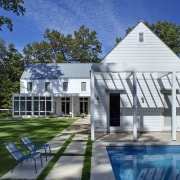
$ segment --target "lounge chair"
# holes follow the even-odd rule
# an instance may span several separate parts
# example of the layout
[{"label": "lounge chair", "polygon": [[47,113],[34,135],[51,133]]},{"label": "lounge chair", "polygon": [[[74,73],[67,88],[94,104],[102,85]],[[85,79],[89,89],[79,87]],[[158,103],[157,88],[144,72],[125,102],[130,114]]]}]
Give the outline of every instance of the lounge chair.
[{"label": "lounge chair", "polygon": [[31,141],[29,137],[25,136],[20,138],[22,139],[21,140],[26,147],[32,152],[36,152],[41,150],[44,149],[46,158],[46,162],[47,160],[47,154],[46,149],[49,148],[49,152],[51,156],[51,149],[49,144],[45,144],[41,146],[37,146]]},{"label": "lounge chair", "polygon": [[41,153],[39,152],[32,153],[27,155],[25,155],[22,153],[22,149],[20,149],[12,142],[8,143],[4,143],[5,147],[7,150],[15,160],[16,162],[16,163],[11,172],[12,173],[16,165],[20,163],[20,161],[22,166],[23,161],[26,160],[30,159],[34,159],[35,170],[37,174],[36,160],[39,156],[41,159],[41,167],[43,166],[42,161]]}]

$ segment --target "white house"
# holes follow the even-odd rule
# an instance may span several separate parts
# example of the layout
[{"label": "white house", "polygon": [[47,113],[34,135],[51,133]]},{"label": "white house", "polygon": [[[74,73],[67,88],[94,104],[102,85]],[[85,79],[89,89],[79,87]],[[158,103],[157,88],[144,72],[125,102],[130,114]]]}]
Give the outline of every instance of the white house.
[{"label": "white house", "polygon": [[61,116],[68,115],[76,116],[80,113],[90,114],[90,76],[91,64],[88,63],[84,64],[75,64],[62,63],[58,64],[32,64],[27,66],[24,71],[21,77],[20,82],[20,94],[13,94],[13,117],[44,117],[49,116],[50,112],[54,112],[57,116]]},{"label": "white house", "polygon": [[176,131],[180,131],[180,58],[152,32],[143,22],[139,22],[135,28],[118,44],[110,51],[100,63],[88,64],[39,64],[29,65],[25,70],[20,80],[20,94],[13,94],[13,117],[44,117],[49,116],[50,112],[54,112],[57,116],[68,115],[71,111],[72,117],[81,113],[91,114],[91,135],[92,141],[95,137],[95,132],[101,131],[106,132],[116,132],[133,131],[133,140],[137,140],[137,131],[159,131],[172,130],[172,140],[176,140]]},{"label": "white house", "polygon": [[101,63],[93,64],[91,71],[91,136],[93,140],[96,132],[100,131],[109,132],[114,132],[133,131],[133,139],[136,140],[138,131],[157,131],[172,130],[172,140],[176,140],[176,131],[180,131],[180,94],[179,90],[180,86],[180,58],[156,36],[143,22],[139,22],[135,28],[115,47],[104,58]]}]

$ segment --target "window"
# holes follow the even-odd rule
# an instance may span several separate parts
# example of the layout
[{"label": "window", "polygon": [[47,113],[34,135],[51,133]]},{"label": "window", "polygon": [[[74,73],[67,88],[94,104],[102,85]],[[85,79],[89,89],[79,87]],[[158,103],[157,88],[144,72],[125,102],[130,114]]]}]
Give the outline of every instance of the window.
[{"label": "window", "polygon": [[81,91],[86,91],[86,82],[81,82]]},{"label": "window", "polygon": [[45,82],[45,91],[48,92],[50,91],[50,82]]},{"label": "window", "polygon": [[27,82],[27,91],[30,92],[32,91],[32,82]]},{"label": "window", "polygon": [[63,91],[68,91],[68,82],[63,82]]},{"label": "window", "polygon": [[139,35],[139,42],[144,42],[144,37],[142,36],[144,36],[143,32],[140,32]]}]

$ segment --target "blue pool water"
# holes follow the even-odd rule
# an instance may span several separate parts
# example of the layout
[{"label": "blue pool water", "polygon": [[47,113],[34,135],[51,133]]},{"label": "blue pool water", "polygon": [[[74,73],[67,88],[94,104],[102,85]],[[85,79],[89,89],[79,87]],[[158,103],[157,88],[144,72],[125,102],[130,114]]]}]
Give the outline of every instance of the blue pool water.
[{"label": "blue pool water", "polygon": [[123,146],[119,147],[107,147],[107,150],[112,167],[114,174],[116,180],[169,180],[173,179],[177,180],[178,179],[180,180],[180,146]]}]

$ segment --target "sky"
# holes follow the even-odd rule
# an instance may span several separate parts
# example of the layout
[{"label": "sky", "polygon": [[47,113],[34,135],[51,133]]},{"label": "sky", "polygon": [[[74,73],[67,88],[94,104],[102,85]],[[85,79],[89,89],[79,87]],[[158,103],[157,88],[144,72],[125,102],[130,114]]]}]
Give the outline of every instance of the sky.
[{"label": "sky", "polygon": [[102,57],[105,55],[114,47],[117,37],[124,37],[127,28],[135,26],[140,20],[146,21],[149,23],[155,23],[158,21],[166,21],[180,25],[180,0],[24,0],[24,6],[26,9],[24,16],[17,16],[14,14],[0,9],[0,15],[6,16],[12,19],[13,25],[13,31],[11,32],[4,25],[2,31],[0,31],[0,38],[2,38],[6,41],[6,45],[12,42],[21,54],[23,49],[28,43],[38,42],[42,41],[44,32],[48,28],[57,30],[64,34],[73,34],[73,32],[78,30],[81,25],[85,25],[91,31],[97,31],[97,38],[102,44],[102,52],[99,57]]}]

